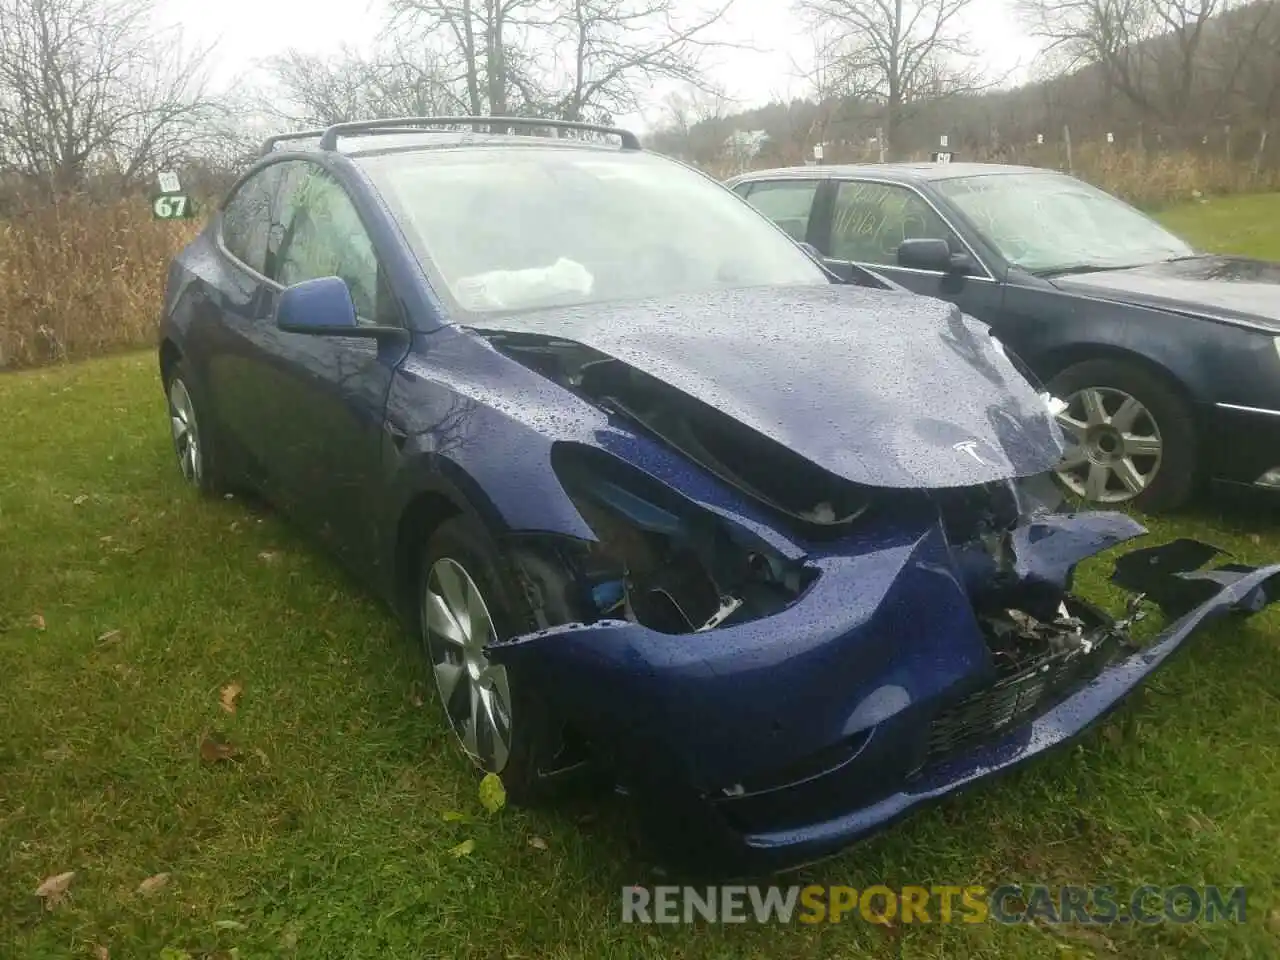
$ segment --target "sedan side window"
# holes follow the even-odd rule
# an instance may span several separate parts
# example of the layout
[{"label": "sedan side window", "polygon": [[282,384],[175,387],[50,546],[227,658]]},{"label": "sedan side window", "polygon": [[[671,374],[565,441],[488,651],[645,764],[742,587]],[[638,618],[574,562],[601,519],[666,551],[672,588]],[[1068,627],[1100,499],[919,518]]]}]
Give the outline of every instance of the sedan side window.
[{"label": "sedan side window", "polygon": [[223,243],[229,253],[242,263],[260,274],[267,275],[266,262],[268,238],[272,228],[273,203],[282,172],[282,164],[276,163],[264,168],[245,181],[226,203],[222,211],[221,234]]},{"label": "sedan side window", "polygon": [[359,318],[368,323],[385,322],[390,303],[373,245],[347,193],[335,179],[319,166],[304,162],[288,176],[280,207],[280,216],[288,223],[274,259],[274,279],[285,287],[306,280],[337,275],[347,283]]},{"label": "sedan side window", "polygon": [[904,240],[926,238],[946,239],[954,251],[962,249],[955,235],[931,206],[915,191],[901,185],[871,182],[844,181],[839,184],[835,198],[829,255],[834,259],[887,266],[897,266],[897,248]]},{"label": "sedan side window", "polygon": [[819,182],[814,180],[755,181],[746,196],[749,203],[779,226],[797,241],[805,241],[814,200]]}]

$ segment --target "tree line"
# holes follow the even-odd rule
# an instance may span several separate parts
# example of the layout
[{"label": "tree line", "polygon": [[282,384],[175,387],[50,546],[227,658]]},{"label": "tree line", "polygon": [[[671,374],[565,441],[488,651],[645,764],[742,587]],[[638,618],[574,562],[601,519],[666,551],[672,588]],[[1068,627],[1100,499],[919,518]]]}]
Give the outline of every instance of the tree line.
[{"label": "tree line", "polygon": [[391,0],[379,42],[371,49],[320,55],[286,48],[265,64],[264,81],[215,92],[210,81],[217,50],[191,43],[178,28],[158,27],[153,0],[0,0],[0,185],[30,184],[52,192],[81,189],[93,181],[127,189],[148,182],[162,168],[229,170],[244,162],[267,131],[395,115],[508,115],[606,122],[639,106],[641,93],[662,79],[701,86],[705,51],[717,45],[708,32],[733,0],[716,0],[704,7],[687,0]]}]

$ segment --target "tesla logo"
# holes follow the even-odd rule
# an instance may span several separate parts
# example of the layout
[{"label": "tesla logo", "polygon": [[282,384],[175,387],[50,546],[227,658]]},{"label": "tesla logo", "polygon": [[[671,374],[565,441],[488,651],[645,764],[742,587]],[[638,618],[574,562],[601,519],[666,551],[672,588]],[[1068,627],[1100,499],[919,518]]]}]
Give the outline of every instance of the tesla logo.
[{"label": "tesla logo", "polygon": [[952,448],[958,452],[967,454],[977,461],[981,465],[988,466],[992,465],[982,457],[978,451],[979,442],[976,440],[968,440],[954,444]]}]

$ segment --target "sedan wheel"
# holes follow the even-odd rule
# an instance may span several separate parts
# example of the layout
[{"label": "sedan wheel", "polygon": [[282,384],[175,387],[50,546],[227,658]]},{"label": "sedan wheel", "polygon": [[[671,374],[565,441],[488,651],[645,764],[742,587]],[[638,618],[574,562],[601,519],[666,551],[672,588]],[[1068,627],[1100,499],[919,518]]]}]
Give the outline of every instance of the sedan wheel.
[{"label": "sedan wheel", "polygon": [[183,477],[193,486],[202,487],[204,478],[204,458],[194,404],[186,385],[180,377],[174,377],[170,385],[168,394],[173,442]]},{"label": "sedan wheel", "polygon": [[1066,436],[1068,445],[1057,471],[1062,482],[1074,493],[1089,500],[1106,503],[1125,503],[1141,495],[1156,478],[1163,459],[1163,444],[1159,426],[1149,410],[1129,393],[1111,387],[1086,387],[1066,397],[1067,406],[1056,419]]},{"label": "sedan wheel", "polygon": [[493,619],[477,584],[460,562],[443,556],[430,566],[422,596],[421,624],[438,691],[451,726],[471,760],[486,772],[500,773],[507,766],[512,744],[512,703],[506,668],[489,662],[484,648],[497,639]]}]

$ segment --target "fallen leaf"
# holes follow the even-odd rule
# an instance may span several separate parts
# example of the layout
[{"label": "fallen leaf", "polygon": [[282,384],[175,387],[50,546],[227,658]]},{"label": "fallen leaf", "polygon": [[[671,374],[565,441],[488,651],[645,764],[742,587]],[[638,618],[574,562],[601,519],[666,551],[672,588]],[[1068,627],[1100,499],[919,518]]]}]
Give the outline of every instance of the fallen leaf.
[{"label": "fallen leaf", "polygon": [[481,780],[478,792],[481,805],[490,813],[496,813],[504,807],[506,802],[505,788],[500,777],[496,774],[488,773]]},{"label": "fallen leaf", "polygon": [[233,521],[229,527],[230,531],[234,532],[238,532],[240,528],[240,524],[239,521]]},{"label": "fallen leaf", "polygon": [[230,760],[236,757],[238,753],[237,748],[217,735],[206,735],[202,740],[199,750],[200,756],[204,762],[211,763]]},{"label": "fallen leaf", "polygon": [[29,623],[34,629],[42,631],[46,629],[46,621],[42,614],[36,613],[29,618]]},{"label": "fallen leaf", "polygon": [[1259,534],[1254,533],[1249,535],[1249,538],[1254,545],[1261,545],[1262,540]]},{"label": "fallen leaf", "polygon": [[243,689],[241,684],[237,682],[232,682],[222,688],[220,696],[220,704],[222,709],[226,712],[232,714],[236,712],[238,697],[239,699]]},{"label": "fallen leaf", "polygon": [[532,848],[545,851],[549,848],[547,841],[542,837],[534,835],[529,838],[528,845]]},{"label": "fallen leaf", "polygon": [[234,500],[234,494],[229,492],[224,494],[224,500]]},{"label": "fallen leaf", "polygon": [[97,638],[96,643],[100,645],[108,643],[119,638],[122,632],[118,629],[112,629],[102,634]]},{"label": "fallen leaf", "polygon": [[46,909],[52,910],[66,893],[71,882],[75,875],[74,870],[46,878],[35,891],[35,896],[43,898]]},{"label": "fallen leaf", "polygon": [[247,925],[239,921],[231,919],[216,920],[213,925],[215,929],[220,930],[242,931],[247,929]]},{"label": "fallen leaf", "polygon": [[93,952],[95,960],[110,960],[110,954],[108,948],[97,944],[94,948]]},{"label": "fallen leaf", "polygon": [[475,843],[474,839],[467,839],[449,849],[448,853],[455,858],[460,858],[470,855],[473,851],[475,847]]},{"label": "fallen leaf", "polygon": [[255,747],[253,751],[254,756],[260,760],[265,765],[269,766],[270,762],[268,757],[264,750],[259,747]]},{"label": "fallen leaf", "polygon": [[79,506],[86,502],[89,498],[88,495],[82,494],[74,497],[73,503],[75,506]]},{"label": "fallen leaf", "polygon": [[106,544],[113,542],[114,538],[112,535],[105,535],[99,538],[100,542]]},{"label": "fallen leaf", "polygon": [[276,561],[278,554],[273,551],[263,551],[258,554],[258,558],[264,562],[270,563]]},{"label": "fallen leaf", "polygon": [[446,811],[441,814],[444,822],[466,822],[468,818],[465,814],[455,811]]},{"label": "fallen leaf", "polygon": [[416,682],[411,686],[408,699],[411,705],[416,708],[422,708],[424,704],[424,700],[420,690]]},{"label": "fallen leaf", "polygon": [[139,885],[136,892],[144,896],[150,895],[158,891],[168,884],[170,876],[167,872],[162,872],[149,877],[143,880]]}]

